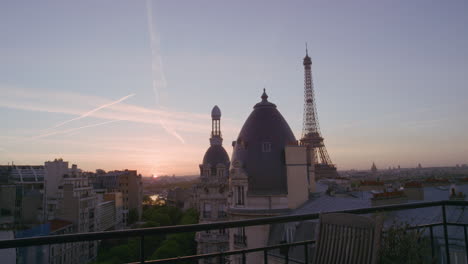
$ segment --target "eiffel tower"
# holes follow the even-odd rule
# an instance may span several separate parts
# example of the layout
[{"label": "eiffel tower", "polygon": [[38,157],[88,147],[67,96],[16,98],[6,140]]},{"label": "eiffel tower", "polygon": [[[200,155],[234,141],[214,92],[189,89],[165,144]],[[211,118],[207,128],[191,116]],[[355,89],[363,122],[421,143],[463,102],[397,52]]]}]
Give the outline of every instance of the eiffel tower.
[{"label": "eiffel tower", "polygon": [[338,176],[336,167],[332,162],[325,147],[323,138],[320,131],[315,102],[314,90],[311,70],[312,60],[308,55],[307,44],[306,47],[306,55],[303,60],[304,70],[304,102],[303,125],[301,144],[307,146],[308,160],[308,166],[315,166],[315,176],[316,180],[323,178],[329,178]]}]

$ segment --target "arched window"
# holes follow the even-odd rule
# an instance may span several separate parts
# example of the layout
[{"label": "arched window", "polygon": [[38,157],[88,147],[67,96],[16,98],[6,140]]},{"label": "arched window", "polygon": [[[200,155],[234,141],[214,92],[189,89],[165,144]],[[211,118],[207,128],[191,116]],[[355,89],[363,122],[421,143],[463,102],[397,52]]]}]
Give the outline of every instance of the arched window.
[{"label": "arched window", "polygon": [[235,204],[238,205],[243,206],[244,204],[244,186],[236,186],[235,189]]}]

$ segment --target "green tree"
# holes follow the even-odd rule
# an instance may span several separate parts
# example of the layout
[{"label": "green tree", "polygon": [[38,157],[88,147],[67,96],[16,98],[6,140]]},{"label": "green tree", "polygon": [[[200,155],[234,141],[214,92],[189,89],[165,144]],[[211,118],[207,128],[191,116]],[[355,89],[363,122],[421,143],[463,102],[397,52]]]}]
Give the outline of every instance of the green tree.
[{"label": "green tree", "polygon": [[[159,259],[196,254],[196,250],[195,233],[183,233],[168,235],[163,235],[145,236],[145,250],[151,259]],[[145,222],[138,228],[147,228],[171,225],[179,225],[196,224],[198,221],[198,213],[192,209],[183,212],[178,208],[169,206],[153,205],[143,207],[143,213],[142,218]],[[103,264],[108,264],[137,261],[139,252],[139,239],[117,240],[103,241],[100,247],[96,263]],[[129,211],[129,221],[131,216],[136,218],[136,212]]]}]

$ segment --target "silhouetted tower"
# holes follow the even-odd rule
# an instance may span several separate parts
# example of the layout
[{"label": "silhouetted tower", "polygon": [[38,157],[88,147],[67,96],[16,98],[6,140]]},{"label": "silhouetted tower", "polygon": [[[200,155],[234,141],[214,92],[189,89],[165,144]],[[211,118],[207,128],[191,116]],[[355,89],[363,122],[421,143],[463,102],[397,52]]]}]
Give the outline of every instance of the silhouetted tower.
[{"label": "silhouetted tower", "polygon": [[210,143],[212,145],[221,145],[222,143],[222,139],[221,130],[220,126],[221,112],[218,106],[216,105],[215,105],[212,110],[212,130],[211,134]]},{"label": "silhouetted tower", "polygon": [[373,162],[371,168],[371,172],[373,173],[377,173],[377,169],[378,170],[375,164],[375,162]]},{"label": "silhouetted tower", "polygon": [[308,146],[308,162],[310,166],[314,165],[315,169],[315,175],[316,179],[332,177],[337,176],[337,170],[335,166],[332,162],[325,147],[323,138],[320,131],[315,102],[314,90],[311,69],[312,61],[308,54],[307,45],[306,48],[306,55],[303,61],[304,69],[304,104],[303,127],[301,142],[304,145]]}]

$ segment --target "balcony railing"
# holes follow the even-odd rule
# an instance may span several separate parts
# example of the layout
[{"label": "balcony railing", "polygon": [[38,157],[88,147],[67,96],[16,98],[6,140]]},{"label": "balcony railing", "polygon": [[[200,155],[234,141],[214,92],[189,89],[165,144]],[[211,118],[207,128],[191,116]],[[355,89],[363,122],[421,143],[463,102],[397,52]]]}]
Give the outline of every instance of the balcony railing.
[{"label": "balcony railing", "polygon": [[234,244],[237,245],[243,246],[247,246],[247,237],[244,235],[234,234]]},{"label": "balcony railing", "polygon": [[[311,213],[313,214],[291,215],[277,216],[273,217],[231,221],[189,225],[147,228],[113,231],[73,234],[25,238],[9,240],[0,240],[0,249],[24,247],[87,241],[139,237],[140,241],[140,259],[139,263],[175,263],[188,260],[193,261],[208,258],[215,258],[223,260],[228,256],[237,255],[241,255],[242,262],[246,264],[246,254],[254,252],[263,252],[264,259],[264,263],[268,263],[268,257],[271,252],[276,249],[280,249],[287,264],[289,259],[288,253],[290,248],[297,247],[304,247],[304,260],[300,263],[309,263],[310,259],[308,247],[316,242],[312,240],[309,240],[291,243],[285,243],[257,248],[249,248],[230,251],[179,257],[170,259],[150,260],[145,261],[144,242],[149,236],[220,229],[273,224],[318,219],[319,213]],[[448,222],[446,208],[450,206],[455,206],[464,208],[468,205],[468,201],[440,201],[435,202],[411,203],[376,207],[339,211],[344,213],[367,214],[433,207],[437,207],[441,208],[442,218],[442,222],[438,222],[408,227],[411,229],[429,229],[429,236],[431,241],[432,257],[435,253],[434,240],[437,239],[433,231],[434,227],[440,226],[444,228],[442,236],[445,263],[450,263],[450,249],[448,227],[463,227],[463,232],[465,251],[468,254],[468,242],[467,227],[468,223],[452,222]]]}]

